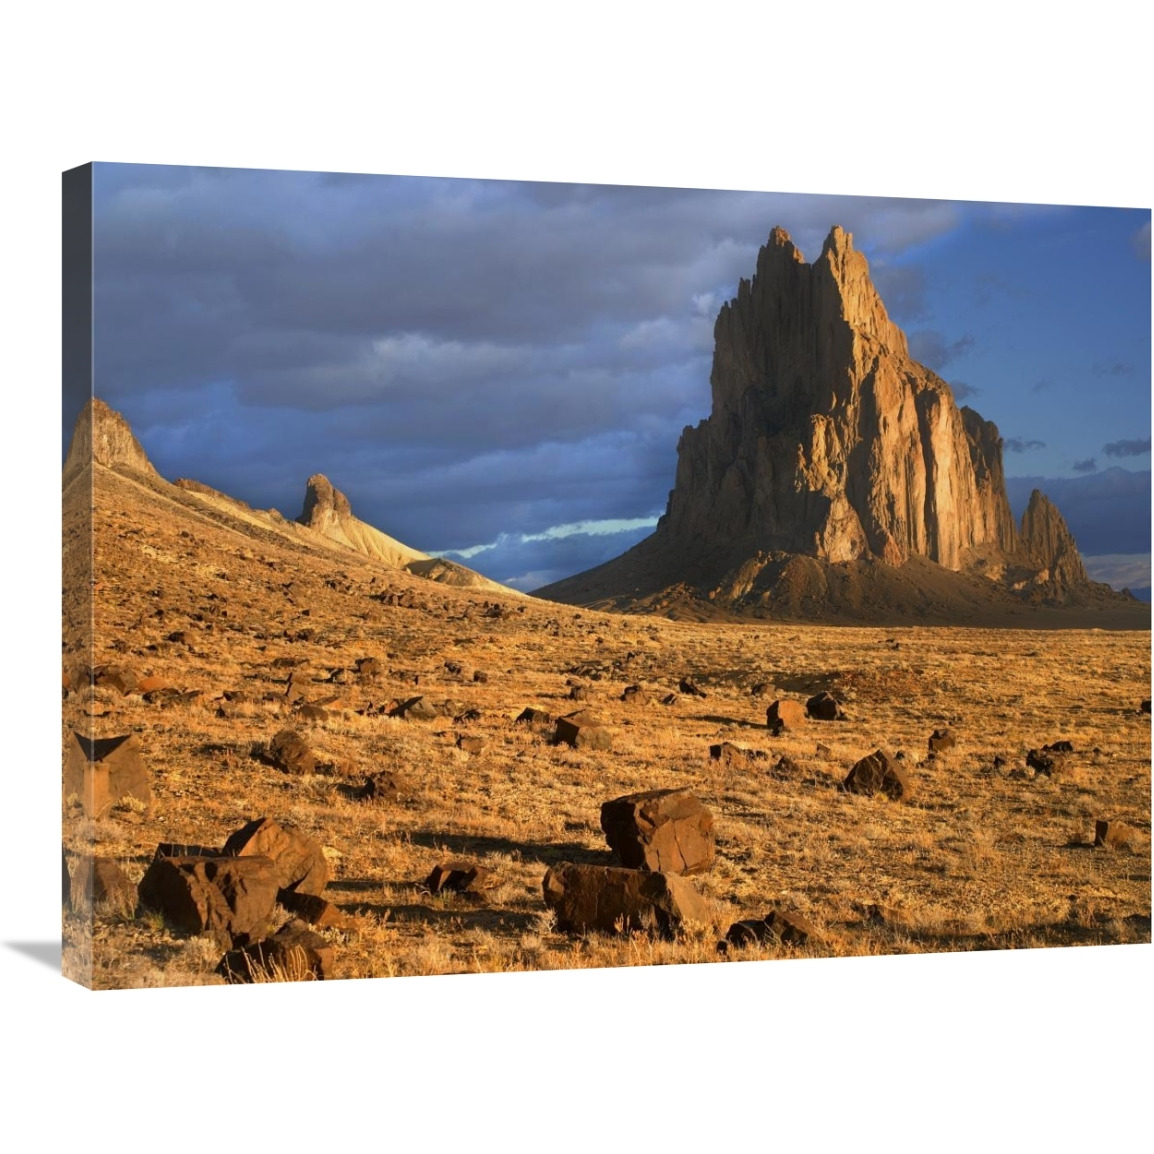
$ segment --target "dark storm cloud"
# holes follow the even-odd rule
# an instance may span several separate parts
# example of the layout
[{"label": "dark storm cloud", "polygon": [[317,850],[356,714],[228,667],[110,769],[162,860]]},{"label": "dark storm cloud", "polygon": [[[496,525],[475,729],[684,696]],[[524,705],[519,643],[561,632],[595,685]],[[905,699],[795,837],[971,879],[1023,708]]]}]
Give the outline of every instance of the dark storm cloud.
[{"label": "dark storm cloud", "polygon": [[962,401],[981,394],[982,390],[963,381],[957,380],[953,380],[949,382],[952,391],[957,401]]},{"label": "dark storm cloud", "polygon": [[1076,472],[1081,473],[1091,473],[1097,470],[1096,460],[1093,458],[1088,458],[1077,461],[1070,467]]},{"label": "dark storm cloud", "polygon": [[965,334],[953,341],[948,341],[940,332],[933,330],[918,330],[908,334],[908,343],[911,354],[915,360],[935,371],[940,373],[946,365],[972,348],[975,342],[973,335]]},{"label": "dark storm cloud", "polygon": [[1046,443],[1039,440],[1028,440],[1017,437],[1004,439],[1003,445],[1006,450],[1016,453],[1020,453],[1036,449],[1041,449],[1046,447]]},{"label": "dark storm cloud", "polygon": [[[417,548],[463,548],[586,520],[647,517],[661,511],[674,478],[679,431],[709,414],[713,325],[719,308],[754,271],[757,253],[774,225],[782,225],[811,262],[835,222],[854,233],[896,318],[924,312],[925,276],[907,254],[958,226],[965,208],[944,202],[697,190],[98,165],[95,183],[95,391],[126,416],[164,476],[192,476],[258,506],[298,514],[306,477],[321,471],[348,494],[357,515]],[[556,569],[526,556],[523,572]],[[960,355],[966,337],[944,347]]]},{"label": "dark storm cloud", "polygon": [[1116,361],[1097,361],[1092,367],[1093,374],[1097,377],[1124,377],[1133,375],[1135,371],[1135,366],[1129,362]]},{"label": "dark storm cloud", "polygon": [[1058,508],[1075,538],[1080,551],[1085,556],[1104,554],[1148,554],[1151,550],[1151,471],[1131,471],[1114,467],[1084,477],[1066,478],[1050,478],[1037,476],[1007,478],[1007,491],[1015,516],[1020,519],[1034,488],[1041,489]]},{"label": "dark storm cloud", "polygon": [[1151,451],[1151,438],[1135,440],[1121,440],[1104,445],[1102,451],[1107,457],[1121,458],[1145,454]]}]

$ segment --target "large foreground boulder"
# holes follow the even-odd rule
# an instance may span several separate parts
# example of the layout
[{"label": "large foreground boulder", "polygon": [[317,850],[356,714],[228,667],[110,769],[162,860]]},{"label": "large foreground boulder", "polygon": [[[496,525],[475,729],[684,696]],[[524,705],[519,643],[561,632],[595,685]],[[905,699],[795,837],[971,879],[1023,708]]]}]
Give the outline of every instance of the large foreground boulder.
[{"label": "large foreground boulder", "polygon": [[688,923],[709,925],[711,921],[709,907],[689,882],[678,875],[562,862],[548,871],[543,881],[544,901],[555,912],[558,928],[574,932],[599,931],[608,933],[642,931],[672,938]]},{"label": "large foreground boulder", "polygon": [[134,734],[114,737],[91,739],[74,731],[69,739],[64,768],[64,796],[77,795],[87,816],[96,816],[104,812],[108,807],[127,796],[146,804],[151,803],[152,796],[148,772],[143,759],[139,742]]},{"label": "large foreground boulder", "polygon": [[224,846],[224,854],[240,857],[259,857],[271,859],[272,865],[278,888],[308,894],[320,894],[329,880],[330,871],[321,846],[299,831],[268,818],[261,818],[250,822],[230,836]]},{"label": "large foreground boulder", "polygon": [[161,912],[171,925],[190,934],[209,934],[225,949],[260,939],[265,933],[276,902],[278,886],[272,860],[259,857],[238,858],[228,857],[210,858],[196,857],[158,857],[153,860],[139,886],[139,900],[144,906]]},{"label": "large foreground boulder", "polygon": [[632,794],[605,802],[601,808],[600,823],[611,848],[625,868],[679,874],[697,874],[710,869],[716,856],[712,813],[687,789],[661,789]]}]

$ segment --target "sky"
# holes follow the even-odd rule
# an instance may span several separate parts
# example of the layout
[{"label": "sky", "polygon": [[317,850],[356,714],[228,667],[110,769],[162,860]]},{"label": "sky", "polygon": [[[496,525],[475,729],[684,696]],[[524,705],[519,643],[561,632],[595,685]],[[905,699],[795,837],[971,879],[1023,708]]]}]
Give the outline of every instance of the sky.
[{"label": "sky", "polygon": [[[1046,490],[1069,522],[1093,577],[1140,591],[1150,586],[1150,210],[140,165],[97,164],[93,182],[94,391],[126,417],[162,476],[195,478],[254,505],[299,515],[307,477],[320,471],[350,498],[355,515],[412,547],[457,559],[497,580],[528,591],[616,556],[650,532],[672,488],[680,431],[709,416],[712,328],[719,308],[753,272],[759,247],[779,224],[811,260],[834,223],[852,232],[891,316],[907,334],[912,355],[949,381],[959,399],[999,426],[1012,505],[1019,516],[1034,486]],[[64,397],[64,449],[83,399]]]}]

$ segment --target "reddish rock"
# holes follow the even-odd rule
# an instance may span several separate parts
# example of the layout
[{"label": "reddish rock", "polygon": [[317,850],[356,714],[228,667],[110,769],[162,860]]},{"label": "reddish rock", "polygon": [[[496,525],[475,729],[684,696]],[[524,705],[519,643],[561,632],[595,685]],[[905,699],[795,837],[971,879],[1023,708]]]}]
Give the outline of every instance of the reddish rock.
[{"label": "reddish rock", "polygon": [[152,796],[148,772],[142,757],[140,743],[134,734],[93,740],[73,732],[68,744],[64,767],[64,796],[77,795],[87,816],[97,816],[122,798],[131,797],[150,805]]},{"label": "reddish rock", "polygon": [[1129,848],[1133,850],[1140,844],[1141,836],[1137,829],[1125,822],[1116,820],[1096,820],[1094,846],[1109,849]]},{"label": "reddish rock", "polygon": [[697,874],[710,869],[716,856],[712,814],[692,793],[684,789],[661,789],[633,794],[605,802],[601,808],[601,825],[609,845],[626,868],[678,874]]},{"label": "reddish rock", "polygon": [[797,775],[801,773],[801,767],[795,760],[786,755],[782,755],[775,764],[775,771],[780,774],[785,775]]},{"label": "reddish rock", "polygon": [[711,924],[711,917],[708,906],[689,881],[679,875],[563,862],[549,869],[543,880],[544,901],[555,913],[559,929],[580,933],[595,930],[608,933],[642,931],[672,938],[688,923]]},{"label": "reddish rock", "polygon": [[806,712],[809,717],[818,720],[837,720],[840,713],[840,703],[829,692],[823,691],[808,699],[806,703]]},{"label": "reddish rock", "polygon": [[461,734],[457,738],[455,743],[457,748],[466,753],[473,755],[480,754],[484,748],[484,740],[478,736]]},{"label": "reddish rock", "polygon": [[774,910],[763,919],[743,920],[731,926],[726,935],[726,942],[739,946],[757,943],[779,943],[805,945],[809,939],[817,937],[815,929],[809,921],[797,913]]},{"label": "reddish rock", "polygon": [[317,895],[282,889],[277,893],[277,901],[286,910],[311,925],[320,927],[347,930],[352,927],[352,920],[336,905]]},{"label": "reddish rock", "polygon": [[395,712],[395,715],[408,720],[432,720],[440,716],[439,711],[422,695],[405,700]]},{"label": "reddish rock", "polygon": [[798,730],[804,726],[806,719],[806,712],[804,706],[798,701],[787,699],[780,699],[773,702],[767,710],[767,726],[775,735],[785,732]]},{"label": "reddish rock", "polygon": [[881,791],[894,800],[908,800],[911,793],[911,785],[908,777],[897,761],[884,751],[879,749],[856,763],[850,771],[843,785],[847,791],[871,796]]},{"label": "reddish rock", "polygon": [[767,761],[768,755],[765,751],[750,749],[738,746],[728,742],[711,745],[709,751],[711,759],[729,767],[746,769],[755,768],[758,761]]},{"label": "reddish rock", "polygon": [[595,750],[609,750],[612,745],[612,735],[597,716],[586,710],[567,715],[557,720],[554,744],[566,743],[576,749]]},{"label": "reddish rock", "polygon": [[264,933],[276,902],[278,887],[271,859],[255,857],[183,858],[155,857],[139,886],[139,899],[144,906],[161,912],[174,928],[193,934],[209,934],[225,948],[259,939]]},{"label": "reddish rock", "polygon": [[684,678],[679,682],[679,689],[682,694],[703,698],[708,696],[692,679]]},{"label": "reddish rock", "polygon": [[135,692],[143,696],[148,694],[170,689],[171,688],[164,678],[155,675],[142,678],[137,684],[135,688]]},{"label": "reddish rock", "polygon": [[453,861],[435,866],[426,880],[425,885],[433,895],[446,890],[461,893],[479,894],[494,887],[497,883],[490,870],[485,866],[465,861]]},{"label": "reddish rock", "polygon": [[357,796],[361,800],[379,802],[394,802],[412,795],[413,787],[408,778],[397,770],[383,770],[370,775]]},{"label": "reddish rock", "polygon": [[631,685],[624,689],[621,696],[621,700],[628,705],[639,706],[648,705],[651,699],[649,694],[639,685]]},{"label": "reddish rock", "polygon": [[320,845],[302,833],[268,818],[261,818],[250,822],[230,836],[224,846],[224,854],[239,857],[255,857],[272,859],[273,872],[278,888],[304,893],[319,894],[329,880],[329,868]]},{"label": "reddish rock", "polygon": [[286,773],[293,774],[313,774],[316,770],[316,758],[303,736],[297,731],[290,729],[280,730],[272,739],[268,748],[268,759],[272,765]]},{"label": "reddish rock", "polygon": [[551,724],[553,719],[551,715],[543,710],[532,707],[526,707],[515,719],[515,724],[528,724],[534,726],[545,726]]},{"label": "reddish rock", "polygon": [[216,971],[230,983],[246,983],[256,981],[279,981],[318,980],[332,977],[334,956],[333,946],[299,919],[286,924],[273,937],[226,953]]}]

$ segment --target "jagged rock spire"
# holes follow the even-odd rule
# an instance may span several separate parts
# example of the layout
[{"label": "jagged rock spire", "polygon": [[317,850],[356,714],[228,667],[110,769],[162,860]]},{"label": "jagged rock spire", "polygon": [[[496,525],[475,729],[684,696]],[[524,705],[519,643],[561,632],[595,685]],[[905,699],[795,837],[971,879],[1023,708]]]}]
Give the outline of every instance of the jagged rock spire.
[{"label": "jagged rock spire", "polygon": [[93,461],[111,468],[122,468],[154,478],[160,478],[125,418],[94,395],[85,405],[76,423],[63,471],[64,483]]},{"label": "jagged rock spire", "polygon": [[870,278],[867,259],[854,249],[852,235],[834,226],[817,261],[809,265],[783,229],[775,228],[760,252],[753,282],[742,280],[735,298],[722,307],[715,325],[711,418],[683,432],[675,487],[658,531],[693,547],[723,547],[728,551],[784,550],[835,562],[873,556],[897,565],[918,554],[956,571],[985,550],[1014,551],[1017,537],[1002,477],[1001,442],[994,425],[959,410],[947,383],[909,357],[905,334],[891,321]]}]

